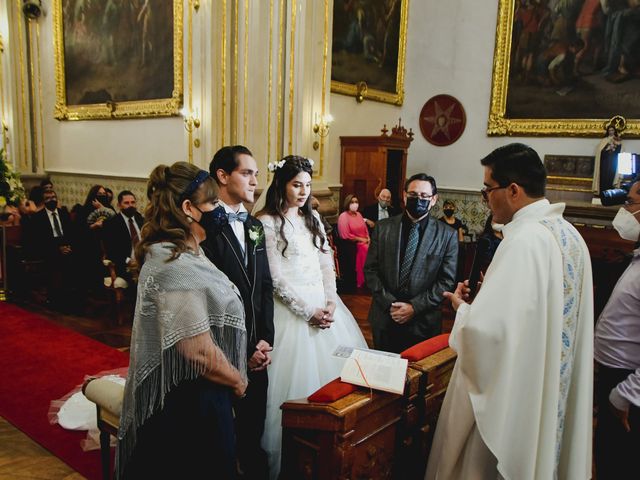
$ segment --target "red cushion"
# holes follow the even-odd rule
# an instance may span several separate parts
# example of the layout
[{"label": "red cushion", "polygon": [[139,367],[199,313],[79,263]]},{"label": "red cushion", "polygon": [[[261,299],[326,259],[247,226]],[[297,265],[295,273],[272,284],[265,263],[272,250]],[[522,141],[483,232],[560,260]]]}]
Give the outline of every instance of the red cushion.
[{"label": "red cushion", "polygon": [[448,347],[449,338],[450,334],[442,334],[419,343],[401,352],[401,357],[410,361],[415,362],[423,359]]},{"label": "red cushion", "polygon": [[338,378],[336,378],[319,389],[308,397],[309,402],[331,403],[357,390],[358,387],[352,384],[343,382]]}]

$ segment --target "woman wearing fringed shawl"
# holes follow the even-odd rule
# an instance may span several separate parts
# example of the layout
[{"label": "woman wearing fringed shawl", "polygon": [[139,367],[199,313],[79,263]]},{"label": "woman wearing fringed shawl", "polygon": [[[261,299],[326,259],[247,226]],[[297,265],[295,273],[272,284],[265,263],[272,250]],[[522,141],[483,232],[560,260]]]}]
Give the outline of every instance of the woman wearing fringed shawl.
[{"label": "woman wearing fringed shawl", "polygon": [[186,162],[178,162],[169,167],[161,165],[152,170],[147,189],[149,203],[136,252],[137,262],[141,265],[131,343],[130,363],[122,408],[116,464],[117,478],[201,478],[207,476],[223,479],[235,478],[235,445],[231,404],[233,396],[242,396],[246,388],[246,336],[243,305],[235,286],[205,256],[198,245],[204,240],[217,200],[217,186],[207,173]]}]

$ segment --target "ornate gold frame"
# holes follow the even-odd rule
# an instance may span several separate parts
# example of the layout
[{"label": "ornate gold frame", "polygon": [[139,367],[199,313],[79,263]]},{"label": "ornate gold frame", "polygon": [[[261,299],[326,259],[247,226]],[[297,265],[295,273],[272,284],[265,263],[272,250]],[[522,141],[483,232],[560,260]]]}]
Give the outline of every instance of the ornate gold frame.
[{"label": "ornate gold frame", "polygon": [[394,93],[368,88],[365,82],[359,82],[355,84],[346,83],[333,80],[331,82],[331,92],[352,96],[356,97],[357,102],[361,102],[365,99],[394,104],[399,106],[403,104],[404,98],[404,79],[406,48],[407,29],[409,0],[401,0],[400,25],[398,55],[398,63],[396,75],[396,87]]},{"label": "ornate gold frame", "polygon": [[62,9],[62,0],[53,0],[54,43],[56,88],[56,101],[54,113],[54,117],[59,120],[86,120],[165,116],[178,115],[183,99],[183,0],[173,0],[174,27],[173,38],[174,66],[174,84],[171,98],[151,100],[117,102],[101,104],[77,105],[67,105],[64,63],[64,47]]},{"label": "ornate gold frame", "polygon": [[[493,68],[491,99],[488,123],[487,134],[493,136],[517,135],[538,136],[602,136],[608,119],[510,119],[505,117],[510,64],[512,37],[512,26],[516,0],[499,0]],[[640,121],[627,119],[627,128],[625,132],[625,137],[635,137],[640,136]]]}]

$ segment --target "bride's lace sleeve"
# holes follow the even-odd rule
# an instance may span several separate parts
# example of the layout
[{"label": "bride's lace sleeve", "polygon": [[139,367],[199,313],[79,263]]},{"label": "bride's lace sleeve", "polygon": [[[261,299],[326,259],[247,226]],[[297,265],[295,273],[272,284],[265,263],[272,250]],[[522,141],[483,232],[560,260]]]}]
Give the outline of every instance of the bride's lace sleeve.
[{"label": "bride's lace sleeve", "polygon": [[320,229],[325,239],[323,247],[324,252],[318,250],[318,254],[324,289],[325,297],[326,301],[335,303],[337,299],[336,281],[336,277],[333,251],[328,241],[328,238],[323,225],[315,211],[314,214],[318,220]]},{"label": "bride's lace sleeve", "polygon": [[274,220],[272,216],[266,215],[259,218],[263,224],[265,236],[265,244],[273,286],[274,295],[278,297],[281,301],[291,309],[293,313],[303,318],[307,321],[313,316],[315,309],[300,298],[282,274],[282,252],[278,249],[277,240],[279,232]]}]

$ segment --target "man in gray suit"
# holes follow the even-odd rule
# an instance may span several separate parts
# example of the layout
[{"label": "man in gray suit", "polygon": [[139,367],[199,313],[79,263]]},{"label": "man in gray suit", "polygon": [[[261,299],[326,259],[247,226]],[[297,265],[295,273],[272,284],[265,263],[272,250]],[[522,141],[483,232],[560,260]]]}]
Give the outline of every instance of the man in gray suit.
[{"label": "man in gray suit", "polygon": [[403,196],[406,209],[403,214],[379,221],[374,228],[364,269],[366,282],[372,293],[373,299],[368,318],[373,330],[374,348],[398,353],[419,342],[441,333],[441,318],[440,305],[443,300],[443,292],[453,290],[455,286],[458,248],[457,232],[441,222],[429,218],[429,212],[437,200],[437,189],[435,179],[427,174],[421,173],[412,176],[405,184]]}]

